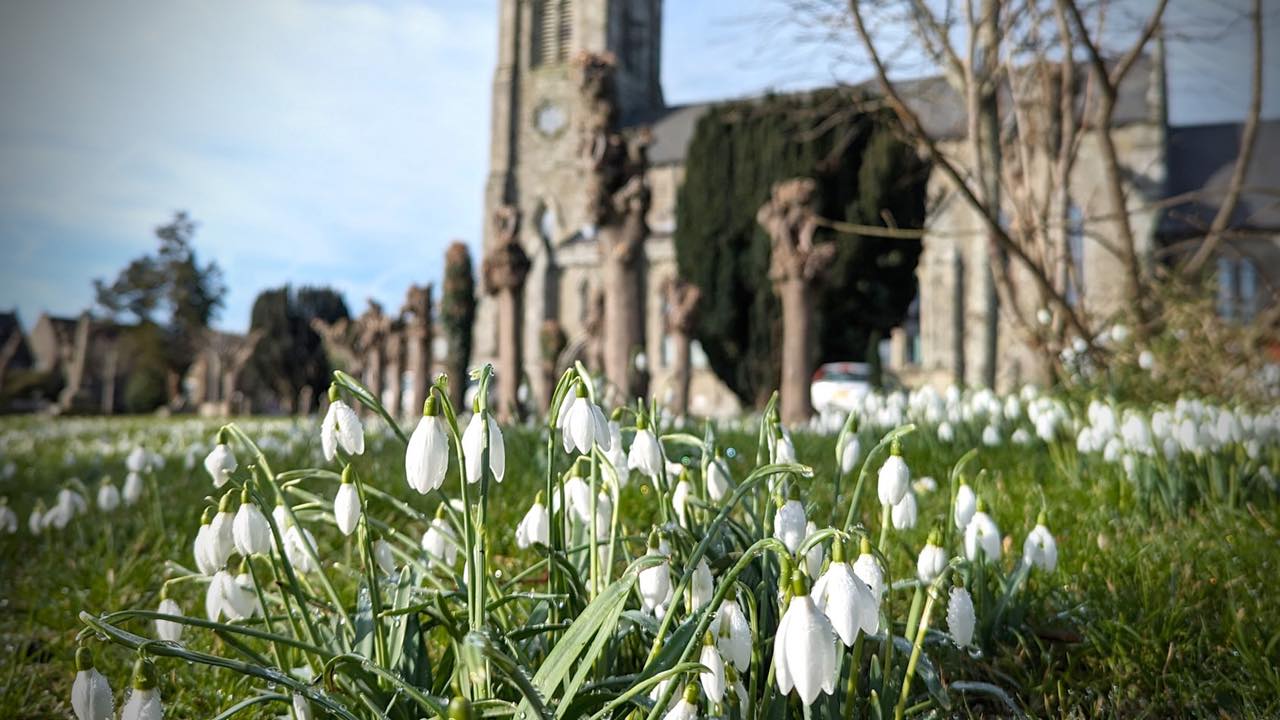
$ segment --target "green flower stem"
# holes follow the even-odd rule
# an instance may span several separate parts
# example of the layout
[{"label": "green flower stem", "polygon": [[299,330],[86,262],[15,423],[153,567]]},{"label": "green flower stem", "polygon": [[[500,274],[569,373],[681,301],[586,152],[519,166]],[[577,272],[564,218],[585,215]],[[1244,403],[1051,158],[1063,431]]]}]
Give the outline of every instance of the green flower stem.
[{"label": "green flower stem", "polygon": [[[949,576],[950,568],[946,568],[933,582],[928,589],[927,596],[921,616],[903,681],[901,693],[895,709],[895,720],[902,720],[905,712],[910,691],[911,682],[915,673],[930,623],[931,615],[935,600],[939,597],[941,584],[944,579]],[[912,635],[909,630],[907,636]]]},{"label": "green flower stem", "polygon": [[599,590],[599,558],[597,550],[597,514],[598,502],[599,468],[598,461],[593,452],[590,456],[590,516],[588,544],[589,548],[589,599],[593,601]]},{"label": "green flower stem", "polygon": [[897,440],[915,431],[916,427],[912,422],[900,427],[895,428],[888,433],[870,450],[862,461],[862,468],[858,473],[858,482],[853,489],[853,495],[849,500],[849,512],[844,517],[844,530],[847,532],[853,528],[854,522],[858,517],[858,507],[862,500],[862,489],[866,482],[873,466],[871,460],[884,452],[888,452],[888,448]]},{"label": "green flower stem", "polygon": [[362,669],[372,673],[382,680],[397,688],[397,692],[402,693],[413,700],[420,706],[431,711],[441,718],[446,717],[446,708],[444,703],[423,693],[411,684],[360,655],[354,654],[347,654],[334,657],[326,665],[324,672],[327,681],[332,677],[338,667],[344,664],[353,664],[358,666]]},{"label": "green flower stem", "polygon": [[[254,586],[256,595],[263,612],[263,620],[268,632],[273,635],[277,635],[268,607],[263,589],[254,564],[250,558],[247,564]],[[277,667],[287,667],[284,661],[284,657],[279,645],[273,638],[271,645],[274,658]]]},{"label": "green flower stem", "polygon": [[914,635],[920,616],[921,606],[924,600],[925,588],[923,584],[917,584],[914,592],[912,602],[908,614],[908,618],[903,637],[910,638]]},{"label": "green flower stem", "polygon": [[682,675],[699,673],[708,670],[705,666],[695,662],[679,663],[673,667],[633,684],[627,690],[604,705],[601,709],[591,716],[588,720],[602,720],[610,714],[613,710],[662,682]]},{"label": "green flower stem", "polygon": [[863,653],[864,649],[865,633],[859,632],[853,647],[849,676],[846,687],[845,699],[843,707],[843,720],[852,720],[857,703],[857,697]]},{"label": "green flower stem", "polygon": [[389,667],[387,644],[383,626],[379,618],[382,611],[382,603],[381,590],[377,575],[379,569],[374,555],[373,542],[368,520],[368,505],[363,483],[358,472],[351,473],[361,506],[358,544],[361,552],[370,599],[375,655],[378,664],[383,667]]}]

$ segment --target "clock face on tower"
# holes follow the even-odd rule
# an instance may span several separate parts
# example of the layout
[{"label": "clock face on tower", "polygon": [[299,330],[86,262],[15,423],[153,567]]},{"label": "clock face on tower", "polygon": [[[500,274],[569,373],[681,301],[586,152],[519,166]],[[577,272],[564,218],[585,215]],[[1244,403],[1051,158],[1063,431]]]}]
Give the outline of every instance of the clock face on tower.
[{"label": "clock face on tower", "polygon": [[534,110],[534,124],[539,133],[546,137],[552,137],[558,134],[567,124],[567,115],[563,108],[553,102],[544,101]]}]

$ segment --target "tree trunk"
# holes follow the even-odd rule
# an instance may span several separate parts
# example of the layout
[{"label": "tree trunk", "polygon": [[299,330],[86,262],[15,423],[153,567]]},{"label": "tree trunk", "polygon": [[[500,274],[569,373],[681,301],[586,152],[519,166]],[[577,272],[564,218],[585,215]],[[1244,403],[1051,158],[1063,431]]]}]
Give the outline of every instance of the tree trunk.
[{"label": "tree trunk", "polygon": [[[626,240],[609,238],[602,246],[607,249],[603,254],[603,287],[604,295],[603,362],[606,381],[613,388],[617,402],[624,403],[632,401],[635,390],[632,384],[631,364],[638,345],[635,329],[638,305],[636,267],[630,257],[631,253],[621,253],[610,250]],[[626,232],[621,228],[615,227],[601,228],[602,233],[609,234]]]},{"label": "tree trunk", "polygon": [[788,278],[777,283],[777,291],[783,307],[783,337],[781,359],[780,400],[782,422],[791,425],[807,422],[812,414],[810,394],[811,374],[811,359],[812,301],[807,282],[799,278]]},{"label": "tree trunk", "polygon": [[522,363],[520,328],[519,320],[521,316],[519,289],[514,287],[502,287],[498,293],[498,350],[497,417],[500,422],[507,423],[518,419],[519,411],[518,389],[520,384]]},{"label": "tree trunk", "polygon": [[424,325],[416,325],[411,327],[408,333],[409,346],[408,351],[408,360],[411,379],[410,403],[408,409],[408,413],[415,415],[422,412],[429,389],[431,366],[430,329]]},{"label": "tree trunk", "polygon": [[674,389],[674,396],[671,408],[676,417],[688,417],[691,376],[690,352],[691,340],[687,333],[677,330],[671,333],[674,346],[674,354],[671,378]]}]

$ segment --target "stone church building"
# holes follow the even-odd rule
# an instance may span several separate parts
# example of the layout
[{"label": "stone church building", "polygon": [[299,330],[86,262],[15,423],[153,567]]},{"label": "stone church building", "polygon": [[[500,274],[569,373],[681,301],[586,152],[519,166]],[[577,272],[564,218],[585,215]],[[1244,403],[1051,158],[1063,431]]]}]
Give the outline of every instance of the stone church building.
[{"label": "stone church building", "polygon": [[[579,51],[610,52],[616,59],[617,102],[623,126],[651,130],[647,178],[652,200],[647,218],[642,309],[649,394],[665,400],[672,391],[669,332],[665,325],[665,286],[676,274],[673,240],[676,196],[688,143],[708,104],[668,107],[660,84],[662,0],[500,0],[498,59],[493,81],[490,168],[485,189],[485,254],[496,244],[498,231],[489,221],[503,205],[514,206],[521,219],[519,241],[530,261],[519,312],[522,362],[535,399],[547,396],[545,374],[538,372],[544,323],[555,319],[567,337],[569,352],[589,344],[602,280],[600,251],[582,201],[585,183],[579,126],[584,112],[572,59]],[[990,290],[986,240],[977,217],[935,172],[929,183],[927,232],[918,271],[920,291],[909,316],[884,349],[891,369],[910,383],[979,383],[994,374],[997,387],[1008,388],[1030,379],[1030,350],[1021,344]],[[1167,155],[1181,129],[1167,127],[1162,63],[1141,59],[1121,86],[1112,132],[1128,170],[1127,189],[1139,250],[1149,262],[1166,219],[1149,207],[1189,177],[1209,174],[1234,158],[1236,148],[1228,142],[1172,179]],[[1070,238],[1081,284],[1089,291],[1089,313],[1104,318],[1119,309],[1122,271],[1118,260],[1103,248],[1105,228]],[[964,104],[941,78],[903,83],[904,94],[948,155],[963,153]],[[711,372],[695,344],[689,411],[698,416],[736,412],[737,400]],[[1110,213],[1100,188],[1088,178],[1100,176],[1100,156],[1087,137],[1076,162],[1072,214],[1088,218]],[[494,360],[498,353],[497,311],[493,297],[481,295],[475,332],[474,364]],[[995,372],[984,366],[982,325],[996,312]],[[1275,274],[1277,263],[1269,260],[1249,271],[1251,279]],[[1257,280],[1248,291],[1260,295],[1264,284]],[[1274,251],[1276,232],[1263,243]]]}]

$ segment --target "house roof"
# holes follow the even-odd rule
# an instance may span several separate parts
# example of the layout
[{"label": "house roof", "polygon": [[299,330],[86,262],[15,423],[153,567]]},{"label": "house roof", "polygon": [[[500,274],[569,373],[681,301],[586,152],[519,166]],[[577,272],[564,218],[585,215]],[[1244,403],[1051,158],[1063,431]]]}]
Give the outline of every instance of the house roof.
[{"label": "house roof", "polygon": [[[1185,236],[1202,232],[1209,227],[1220,206],[1233,173],[1243,129],[1242,124],[1215,124],[1169,128],[1167,140],[1167,197],[1173,198],[1194,193],[1188,201],[1165,209],[1160,228],[1161,235]],[[1280,161],[1280,119],[1260,121],[1243,191],[1230,221],[1230,227],[1259,230],[1280,230]]]},{"label": "house roof", "polygon": [[[903,80],[896,84],[899,93],[920,118],[926,132],[936,139],[962,138],[966,131],[965,101],[942,76]],[[699,119],[715,106],[740,102],[745,100],[725,100],[668,107],[636,124],[650,125],[654,140],[649,149],[649,159],[654,164],[682,163]],[[1152,59],[1142,56],[1136,60],[1119,87],[1113,123],[1118,126],[1152,120]],[[851,93],[878,95],[878,82],[868,81],[848,88]],[[1009,107],[1008,101],[1001,103],[1002,107]],[[1088,71],[1082,68],[1082,77]]]}]

